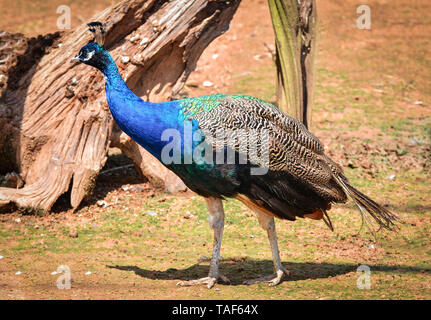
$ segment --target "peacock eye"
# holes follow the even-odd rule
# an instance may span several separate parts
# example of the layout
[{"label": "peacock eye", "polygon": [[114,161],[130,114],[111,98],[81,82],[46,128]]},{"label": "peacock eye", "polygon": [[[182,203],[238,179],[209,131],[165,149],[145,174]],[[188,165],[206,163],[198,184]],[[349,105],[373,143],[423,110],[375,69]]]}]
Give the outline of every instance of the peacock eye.
[{"label": "peacock eye", "polygon": [[83,51],[81,55],[81,60],[83,61],[87,61],[91,59],[95,53],[95,51],[89,51],[91,52]]}]

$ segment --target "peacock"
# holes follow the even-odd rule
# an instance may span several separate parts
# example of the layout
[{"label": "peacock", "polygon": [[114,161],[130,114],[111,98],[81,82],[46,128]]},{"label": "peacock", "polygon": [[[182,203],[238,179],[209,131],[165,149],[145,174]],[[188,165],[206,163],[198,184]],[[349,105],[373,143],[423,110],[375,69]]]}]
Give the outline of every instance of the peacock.
[{"label": "peacock", "polygon": [[275,106],[258,98],[242,95],[216,94],[158,103],[146,102],[132,92],[123,80],[113,59],[103,45],[104,28],[100,22],[93,22],[88,25],[95,34],[95,41],[86,44],[73,59],[98,69],[104,74],[107,101],[114,120],[124,132],[182,179],[189,189],[204,197],[209,211],[209,223],[214,233],[213,249],[208,276],[197,280],[181,281],[177,285],[186,286],[205,284],[210,289],[218,280],[229,281],[219,270],[220,251],[225,217],[222,200],[229,198],[238,199],[254,212],[261,227],[266,230],[270,245],[274,267],[274,274],[247,281],[246,284],[265,282],[272,286],[278,285],[289,272],[281,263],[277,240],[274,217],[293,221],[300,218],[322,219],[332,231],[332,224],[327,212],[333,203],[344,203],[350,197],[358,207],[364,222],[393,230],[398,217],[353,187],[344,174],[342,168],[325,154],[324,147],[317,137],[310,133],[303,124],[285,114]]}]

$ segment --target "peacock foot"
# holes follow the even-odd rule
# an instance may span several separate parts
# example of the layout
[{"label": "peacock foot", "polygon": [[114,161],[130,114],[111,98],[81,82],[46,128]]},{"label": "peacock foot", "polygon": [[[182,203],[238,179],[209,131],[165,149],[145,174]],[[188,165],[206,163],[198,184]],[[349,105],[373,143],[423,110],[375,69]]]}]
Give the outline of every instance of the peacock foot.
[{"label": "peacock foot", "polygon": [[290,273],[287,269],[283,268],[282,268],[278,270],[277,271],[275,277],[272,275],[260,277],[255,279],[249,280],[244,281],[243,284],[249,285],[259,283],[269,283],[269,286],[275,286],[279,284],[283,278],[284,276],[288,276]]},{"label": "peacock foot", "polygon": [[[203,262],[211,262],[212,258],[206,256],[202,256],[198,261],[198,265],[199,264]],[[221,261],[225,259],[221,256],[219,256],[218,261]]]},{"label": "peacock foot", "polygon": [[230,283],[230,281],[228,278],[221,274],[219,274],[218,277],[210,277],[210,276],[194,280],[182,281],[178,282],[176,286],[188,286],[203,285],[201,284],[207,285],[207,288],[210,289],[214,286],[218,279],[220,279],[224,282],[226,283]]}]

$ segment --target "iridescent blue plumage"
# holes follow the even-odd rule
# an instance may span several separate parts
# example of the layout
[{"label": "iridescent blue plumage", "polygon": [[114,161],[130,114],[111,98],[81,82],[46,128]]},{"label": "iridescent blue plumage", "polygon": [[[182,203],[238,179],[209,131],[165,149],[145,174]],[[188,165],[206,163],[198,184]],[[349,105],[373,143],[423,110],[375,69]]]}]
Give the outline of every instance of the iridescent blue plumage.
[{"label": "iridescent blue plumage", "polygon": [[[88,64],[93,65],[103,72],[106,82],[105,88],[108,104],[115,121],[123,131],[160,161],[182,178],[191,189],[203,195],[213,195],[220,196],[233,194],[225,184],[225,177],[232,180],[234,168],[230,167],[230,172],[219,168],[214,171],[214,164],[205,162],[203,157],[197,162],[196,148],[205,141],[197,121],[189,116],[201,112],[205,112],[217,105],[217,100],[226,95],[218,95],[158,103],[147,102],[138,97],[129,89],[119,73],[118,69],[110,54],[96,43],[91,43],[81,49],[80,56],[84,59],[89,56],[98,58],[93,62],[89,61]],[[179,140],[180,159],[174,163],[166,163],[166,159],[162,159],[163,150],[173,139],[162,139],[163,135],[168,129],[177,133]],[[197,135],[202,137],[199,139],[192,139]],[[188,162],[184,159],[192,159]],[[239,184],[235,181],[234,185]]]},{"label": "iridescent blue plumage", "polygon": [[[161,151],[167,142],[161,140],[162,132],[167,129],[173,129],[178,130],[182,135],[184,132],[184,123],[180,118],[181,105],[176,101],[160,103],[151,103],[143,100],[132,92],[122,78],[114,61],[107,51],[96,43],[90,43],[81,49],[79,56],[91,56],[96,55],[98,59],[88,63],[103,72],[106,82],[105,87],[108,104],[115,121],[123,131],[157,158],[161,161]],[[197,126],[195,122],[192,127],[196,130]]]}]

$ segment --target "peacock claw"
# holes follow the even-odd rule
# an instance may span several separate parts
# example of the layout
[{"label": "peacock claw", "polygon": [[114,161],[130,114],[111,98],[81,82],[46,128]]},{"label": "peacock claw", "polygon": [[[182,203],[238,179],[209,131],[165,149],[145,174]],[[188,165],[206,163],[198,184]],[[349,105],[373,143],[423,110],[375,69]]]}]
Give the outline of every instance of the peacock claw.
[{"label": "peacock claw", "polygon": [[185,281],[181,281],[177,283],[177,286],[191,286],[205,284],[207,285],[208,289],[211,289],[215,284],[217,280],[216,278],[210,277],[204,277],[204,278],[193,280]]},{"label": "peacock claw", "polygon": [[[206,284],[208,289],[210,289],[214,286],[217,281],[217,277],[205,277],[203,278],[197,279],[195,280],[181,281],[177,283],[177,286],[190,286]],[[230,283],[230,281],[226,276],[219,274],[218,276],[222,281],[226,283]]]},{"label": "peacock claw", "polygon": [[288,276],[291,272],[284,268],[280,268],[282,269],[277,270],[275,277],[272,275],[265,276],[254,279],[244,281],[243,284],[248,285],[259,283],[269,283],[269,286],[275,286],[279,284],[283,278],[284,276]]}]

